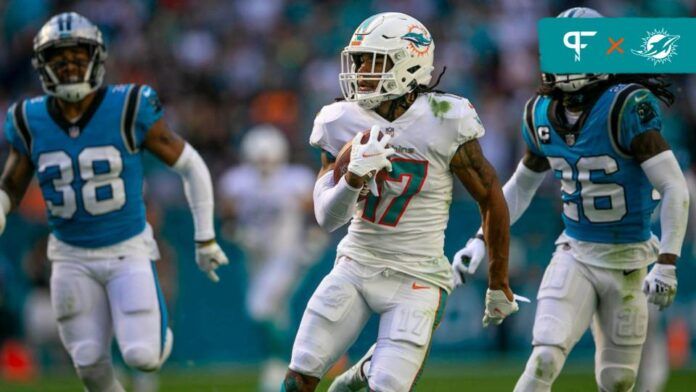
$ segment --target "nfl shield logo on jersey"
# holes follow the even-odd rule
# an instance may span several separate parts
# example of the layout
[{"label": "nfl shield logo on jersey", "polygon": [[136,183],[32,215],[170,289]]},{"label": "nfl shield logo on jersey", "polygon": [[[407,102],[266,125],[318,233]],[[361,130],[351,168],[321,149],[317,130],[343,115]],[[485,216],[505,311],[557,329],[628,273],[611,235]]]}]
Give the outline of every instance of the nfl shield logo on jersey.
[{"label": "nfl shield logo on jersey", "polygon": [[576,140],[576,135],[572,133],[570,133],[565,135],[565,141],[568,146],[572,146],[575,144]]},{"label": "nfl shield logo on jersey", "polygon": [[68,133],[71,138],[76,138],[79,136],[80,132],[80,128],[77,126],[71,126],[69,129]]}]

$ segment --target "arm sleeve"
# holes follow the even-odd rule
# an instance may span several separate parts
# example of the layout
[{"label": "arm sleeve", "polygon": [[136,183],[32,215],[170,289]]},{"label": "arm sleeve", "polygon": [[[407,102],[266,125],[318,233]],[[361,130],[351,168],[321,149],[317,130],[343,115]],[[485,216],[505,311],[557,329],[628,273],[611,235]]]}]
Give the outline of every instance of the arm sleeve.
[{"label": "arm sleeve", "polygon": [[618,134],[618,142],[621,148],[626,151],[630,151],[631,141],[639,134],[652,130],[661,131],[662,127],[662,119],[658,100],[649,90],[641,88],[631,93],[627,98],[620,113],[620,126]]},{"label": "arm sleeve", "polygon": [[28,156],[30,155],[27,149],[26,143],[22,137],[19,133],[15,126],[14,112],[17,104],[13,104],[8,110],[6,116],[4,124],[4,135],[9,144],[15,149],[21,153]]},{"label": "arm sleeve", "polygon": [[342,176],[338,183],[334,185],[333,180],[333,170],[326,173],[316,181],[313,196],[315,216],[320,226],[330,232],[334,231],[349,221],[354,213],[360,189],[351,187]]},{"label": "arm sleeve", "polygon": [[185,195],[193,216],[195,235],[195,241],[201,242],[215,238],[213,211],[214,210],[213,189],[211,177],[208,169],[205,163],[196,150],[187,143],[184,148],[180,156],[172,168],[181,176],[184,187]]},{"label": "arm sleeve", "polygon": [[[509,210],[510,222],[511,226],[521,217],[528,207],[536,192],[546,176],[546,172],[536,172],[526,167],[523,162],[520,162],[512,176],[505,184],[503,188],[504,197]],[[477,234],[483,234],[482,228],[479,228]]]},{"label": "arm sleeve", "polygon": [[668,150],[656,155],[642,163],[641,167],[651,183],[661,194],[660,222],[661,226],[660,254],[668,253],[680,256],[687,225],[689,206],[689,197],[688,188],[684,176],[672,151]]},{"label": "arm sleeve", "polygon": [[156,91],[147,85],[139,86],[139,92],[136,110],[135,137],[137,146],[140,146],[146,138],[147,133],[155,123],[163,117],[164,111]]}]

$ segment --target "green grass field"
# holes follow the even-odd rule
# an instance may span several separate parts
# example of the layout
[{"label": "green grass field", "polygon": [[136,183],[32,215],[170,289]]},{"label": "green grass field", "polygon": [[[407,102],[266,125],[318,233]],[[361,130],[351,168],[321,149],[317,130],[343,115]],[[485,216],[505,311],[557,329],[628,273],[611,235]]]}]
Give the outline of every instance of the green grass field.
[{"label": "green grass field", "polygon": [[[418,385],[418,391],[435,391],[439,392],[460,391],[473,391],[508,392],[512,390],[518,375],[505,366],[499,368],[463,365],[459,368],[447,364],[446,368],[442,366],[428,368]],[[167,370],[162,373],[160,391],[165,392],[198,392],[255,391],[256,374],[252,371],[229,370],[202,371],[182,370]],[[74,376],[66,375],[56,375],[43,378],[37,382],[26,384],[0,383],[0,392],[47,392],[82,391],[81,387]],[[554,392],[596,391],[593,374],[572,369],[561,375],[554,388]],[[680,370],[672,372],[666,392],[696,391],[696,370]],[[330,382],[323,382],[318,391],[325,391]]]}]

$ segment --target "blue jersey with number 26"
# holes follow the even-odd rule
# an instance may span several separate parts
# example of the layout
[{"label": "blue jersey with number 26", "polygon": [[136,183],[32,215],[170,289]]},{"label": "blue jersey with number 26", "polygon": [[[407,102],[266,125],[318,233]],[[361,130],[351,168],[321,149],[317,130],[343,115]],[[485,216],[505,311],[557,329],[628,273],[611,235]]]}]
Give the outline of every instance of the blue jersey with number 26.
[{"label": "blue jersey with number 26", "polygon": [[533,153],[547,158],[556,178],[561,181],[563,208],[563,218],[567,235],[578,240],[601,243],[628,243],[644,241],[650,238],[650,219],[657,202],[652,186],[638,163],[631,155],[630,147],[633,139],[641,133],[653,130],[660,131],[662,124],[657,98],[649,91],[639,84],[618,84],[607,89],[589,110],[581,115],[573,130],[564,129],[563,122],[559,121],[557,102],[547,96],[536,96],[527,103],[522,127],[524,140]]},{"label": "blue jersey with number 26", "polygon": [[150,127],[162,117],[162,109],[156,94],[149,86],[127,85],[116,85],[102,88],[96,92],[93,103],[76,123],[67,122],[61,115],[55,97],[43,96],[19,102],[9,108],[4,128],[5,136],[13,147],[31,158],[47,207],[48,221],[54,235],[62,241],[75,246],[91,248],[112,245],[139,234],[145,227],[145,209],[143,199],[143,175],[141,145]]}]

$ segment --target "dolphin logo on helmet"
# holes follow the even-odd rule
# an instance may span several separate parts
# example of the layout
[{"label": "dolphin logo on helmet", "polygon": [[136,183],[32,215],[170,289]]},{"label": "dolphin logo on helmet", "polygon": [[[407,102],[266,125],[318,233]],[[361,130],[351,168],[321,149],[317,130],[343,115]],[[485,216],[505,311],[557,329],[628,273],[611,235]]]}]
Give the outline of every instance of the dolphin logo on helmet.
[{"label": "dolphin logo on helmet", "polygon": [[416,46],[420,48],[421,47],[429,46],[431,42],[431,39],[428,39],[423,33],[415,32],[410,32],[401,37],[403,39],[411,42]]},{"label": "dolphin logo on helmet", "polygon": [[[33,67],[38,71],[43,89],[48,94],[67,101],[74,102],[82,100],[89,94],[95,91],[102,85],[105,72],[104,64],[107,54],[101,31],[85,17],[74,12],[60,14],[53,17],[39,30],[34,39],[33,46],[34,54],[32,60]],[[47,51],[57,48],[75,47],[76,46],[86,46],[90,55],[90,60],[85,73],[79,81],[68,83],[61,82],[58,76],[47,62]]]}]

